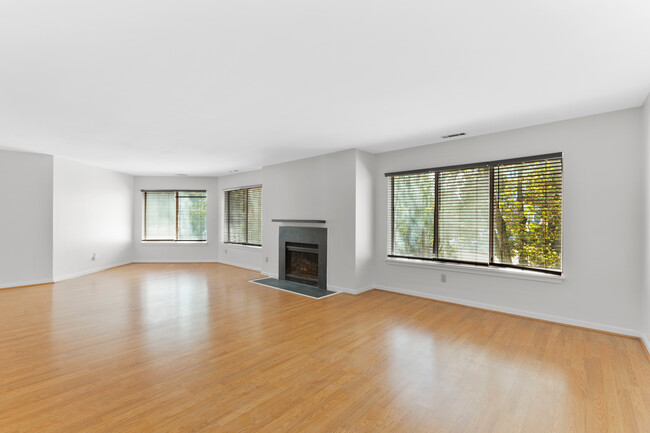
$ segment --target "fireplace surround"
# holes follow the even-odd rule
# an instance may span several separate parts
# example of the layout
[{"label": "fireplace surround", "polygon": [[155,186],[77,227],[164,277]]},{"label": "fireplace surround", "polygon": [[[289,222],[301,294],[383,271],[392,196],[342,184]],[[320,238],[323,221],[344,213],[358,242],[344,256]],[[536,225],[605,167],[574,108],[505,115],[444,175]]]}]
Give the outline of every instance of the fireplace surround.
[{"label": "fireplace surround", "polygon": [[327,286],[327,228],[310,227],[280,226],[279,231],[279,279],[292,281],[317,287],[326,290]]}]

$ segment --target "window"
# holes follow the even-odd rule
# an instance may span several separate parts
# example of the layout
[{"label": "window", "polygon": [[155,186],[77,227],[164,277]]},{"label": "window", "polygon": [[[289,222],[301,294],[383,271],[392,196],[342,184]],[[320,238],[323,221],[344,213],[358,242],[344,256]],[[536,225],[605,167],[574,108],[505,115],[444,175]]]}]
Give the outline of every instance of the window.
[{"label": "window", "polygon": [[194,241],[207,241],[206,218],[207,198],[206,191],[142,191],[144,206],[143,241],[162,241],[171,242]]},{"label": "window", "polygon": [[225,229],[224,238],[226,243],[261,246],[261,220],[262,190],[262,186],[255,186],[225,191]]},{"label": "window", "polygon": [[490,266],[522,268],[556,274],[562,274],[562,153],[524,158],[388,174],[389,218],[388,256]]}]

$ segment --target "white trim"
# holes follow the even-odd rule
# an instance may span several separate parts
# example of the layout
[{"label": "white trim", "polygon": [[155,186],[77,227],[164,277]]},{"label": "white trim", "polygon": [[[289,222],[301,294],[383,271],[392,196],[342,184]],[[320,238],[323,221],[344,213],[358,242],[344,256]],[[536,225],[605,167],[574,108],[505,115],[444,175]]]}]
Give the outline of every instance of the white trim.
[{"label": "white trim", "polygon": [[205,263],[222,264],[260,272],[260,268],[252,266],[245,264],[232,262],[216,259],[187,260],[179,259],[181,260],[136,260],[130,263],[135,264],[171,264],[178,263],[183,264],[198,263],[196,264]]},{"label": "white trim", "polygon": [[645,348],[648,353],[650,353],[650,340],[646,335],[642,334],[640,334],[639,337],[640,340],[643,345],[645,345]]},{"label": "white trim", "polygon": [[141,240],[140,243],[142,245],[157,245],[155,244],[166,245],[207,245],[209,241],[163,241],[145,240]]},{"label": "white trim", "polygon": [[166,264],[181,263],[220,263],[219,259],[198,259],[200,260],[192,259],[177,259],[175,260],[135,260],[130,263],[137,264],[152,264],[159,263],[163,264],[168,263]]},{"label": "white trim", "polygon": [[222,242],[222,247],[225,249],[231,248],[249,251],[260,252],[262,251],[262,246],[250,245],[237,244],[235,243]]},{"label": "white trim", "polygon": [[222,264],[241,268],[255,271],[260,272],[261,268],[260,267],[256,267],[246,264],[232,262],[223,260],[219,260],[218,263]]},{"label": "white trim", "polygon": [[637,331],[603,324],[572,319],[541,313],[537,313],[519,309],[499,306],[443,296],[418,291],[401,289],[385,286],[375,285],[377,289],[403,294],[409,295],[467,306],[525,317],[537,319],[563,324],[620,334],[640,338],[641,334]]},{"label": "white trim", "polygon": [[57,283],[58,282],[90,274],[106,270],[112,268],[122,266],[133,263],[132,261],[127,261],[125,262],[120,262],[120,263],[97,267],[78,272],[74,273],[56,276],[53,277],[53,282]]},{"label": "white trim", "polygon": [[306,297],[313,300],[318,300],[333,296],[339,293],[335,292],[331,294],[316,298],[311,296],[306,295],[296,292],[276,287],[257,282],[257,281],[253,280],[249,280],[250,283],[256,284],[261,286],[268,287],[273,289],[278,290],[297,295],[301,296]]},{"label": "white trim", "polygon": [[[263,186],[263,184],[255,184],[257,185],[239,186],[240,187],[224,188],[222,191],[224,192],[240,190],[246,189],[257,188],[262,188]],[[228,174],[231,175],[235,175],[240,173],[231,173],[233,174]]]},{"label": "white trim", "polygon": [[454,272],[476,274],[497,277],[501,277],[521,279],[560,284],[567,278],[563,275],[546,274],[539,272],[525,270],[502,268],[486,267],[471,265],[430,261],[414,259],[386,258],[386,264],[391,265],[406,266],[433,269],[442,270],[449,272]]},{"label": "white trim", "polygon": [[48,284],[53,283],[52,279],[42,279],[40,280],[35,280],[18,282],[12,283],[0,284],[0,289],[13,288],[25,286],[37,285],[44,284]]},{"label": "white trim", "polygon": [[365,286],[361,288],[356,289],[352,289],[346,288],[330,285],[328,285],[328,290],[334,291],[342,293],[346,293],[356,295],[360,294],[373,289],[375,287],[373,286]]},{"label": "white trim", "polygon": [[[328,284],[327,286],[327,290],[334,291],[340,293],[346,293],[356,295],[360,294],[373,289],[376,286],[365,286],[358,289],[354,289],[346,288]],[[271,278],[275,278],[278,279],[278,273],[265,272],[260,270],[261,274]]]}]

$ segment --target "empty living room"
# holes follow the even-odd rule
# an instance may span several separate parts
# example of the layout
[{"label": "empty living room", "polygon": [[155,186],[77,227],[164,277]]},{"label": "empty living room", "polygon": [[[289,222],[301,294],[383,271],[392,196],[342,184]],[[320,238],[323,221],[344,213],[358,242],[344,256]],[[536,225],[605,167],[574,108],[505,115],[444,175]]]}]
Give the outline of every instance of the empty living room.
[{"label": "empty living room", "polygon": [[0,433],[375,433],[650,433],[650,55],[650,2],[466,0],[201,1],[153,0],[71,1],[0,1]]}]

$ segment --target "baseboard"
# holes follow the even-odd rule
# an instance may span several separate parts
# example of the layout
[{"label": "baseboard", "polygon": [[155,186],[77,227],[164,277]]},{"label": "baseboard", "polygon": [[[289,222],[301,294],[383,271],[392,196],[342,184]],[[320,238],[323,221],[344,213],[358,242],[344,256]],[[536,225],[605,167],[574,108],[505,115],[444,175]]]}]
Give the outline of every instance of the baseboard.
[{"label": "baseboard", "polygon": [[[365,286],[358,289],[354,289],[346,288],[328,284],[326,289],[339,293],[347,293],[357,295],[367,291],[372,290],[376,286]],[[278,278],[278,273],[273,273],[260,271],[261,274],[267,277],[272,278]]]},{"label": "baseboard", "polygon": [[363,293],[370,290],[374,289],[374,286],[365,286],[361,288],[356,289],[352,289],[340,287],[338,286],[328,285],[328,290],[333,291],[340,293],[346,293],[356,295]]},{"label": "baseboard", "polygon": [[218,263],[241,268],[256,271],[260,273],[261,269],[260,267],[256,267],[245,264],[233,262],[221,260],[219,260]]},{"label": "baseboard", "polygon": [[136,264],[172,264],[176,263],[181,264],[198,263],[196,264],[205,263],[223,264],[227,265],[260,272],[260,267],[254,267],[246,264],[227,261],[216,259],[206,259],[204,260],[138,260],[131,263]]},{"label": "baseboard", "polygon": [[130,263],[137,264],[171,264],[178,263],[176,264],[193,263],[220,263],[219,259],[212,259],[190,260],[177,259],[175,260],[136,260]]},{"label": "baseboard", "polygon": [[131,261],[122,262],[93,268],[78,272],[56,276],[54,276],[53,280],[55,283],[74,278],[94,273],[121,266],[133,263]]},{"label": "baseboard", "polygon": [[517,309],[476,302],[450,297],[436,295],[423,292],[377,285],[374,288],[382,290],[440,301],[455,304],[513,315],[572,326],[590,329],[616,334],[639,338],[643,338],[638,331],[619,327],[561,317],[557,316]]},{"label": "baseboard", "polygon": [[43,279],[41,280],[35,280],[18,282],[12,283],[2,284],[0,285],[0,289],[13,288],[38,285],[43,284],[48,284],[54,282],[50,279]]},{"label": "baseboard", "polygon": [[641,334],[639,337],[640,340],[645,349],[647,355],[650,361],[650,340],[647,335]]}]

